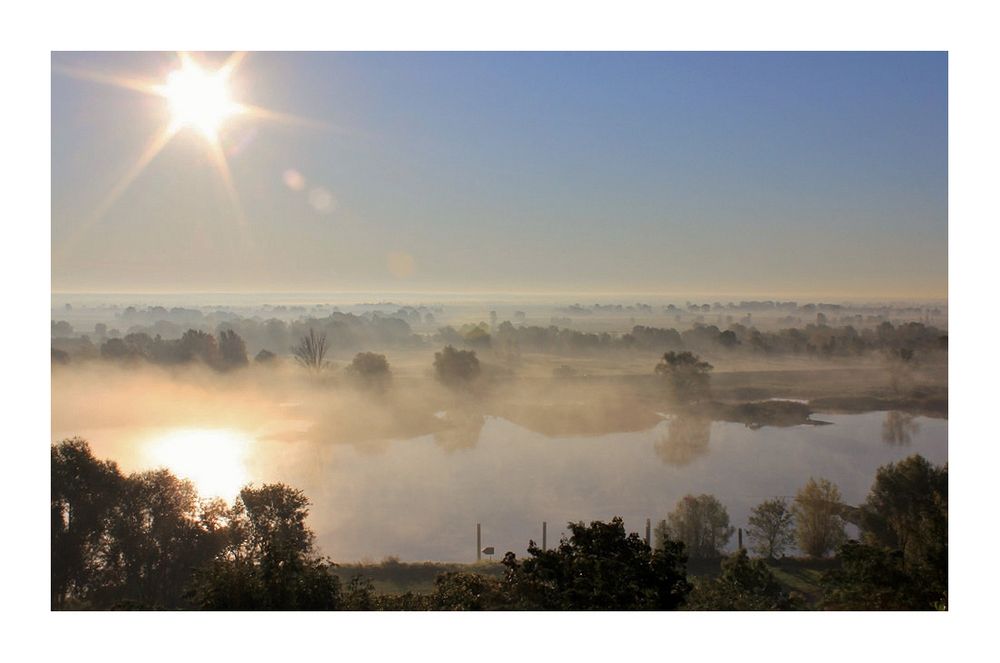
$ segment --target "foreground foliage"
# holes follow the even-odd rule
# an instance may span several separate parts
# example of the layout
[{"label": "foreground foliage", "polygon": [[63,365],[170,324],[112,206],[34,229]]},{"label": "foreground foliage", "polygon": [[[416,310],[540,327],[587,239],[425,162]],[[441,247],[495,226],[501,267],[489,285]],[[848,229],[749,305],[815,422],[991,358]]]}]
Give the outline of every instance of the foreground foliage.
[{"label": "foreground foliage", "polygon": [[[851,512],[863,539],[839,545],[833,560],[751,559],[743,549],[716,562],[731,531],[724,508],[713,496],[684,497],[668,528],[660,528],[654,549],[635,533],[626,533],[622,519],[568,524],[569,532],[554,549],[542,550],[530,541],[526,559],[507,552],[501,565],[440,567],[385,562],[386,568],[418,567],[427,582],[437,572],[432,588],[393,594],[378,593],[363,568],[344,584],[334,563],[316,554],[313,534],[306,524],[309,502],[302,492],[281,484],[245,487],[233,503],[199,499],[191,483],[162,470],[124,475],[114,463],[95,459],[86,441],[76,438],[51,446],[51,601],[53,609],[361,610],[781,610],[814,607],[841,610],[926,610],[947,608],[947,466],[937,468],[918,455],[881,467],[866,502],[858,508],[843,505],[835,485],[811,480],[799,494],[794,512],[800,542],[825,531],[813,552],[823,554],[843,532],[843,514]],[[761,527],[760,552],[775,555],[774,532],[787,539],[789,524],[785,505],[765,502],[757,510]],[[688,581],[688,548],[710,556],[691,557],[701,576]],[[788,575],[801,564],[810,565],[807,575]]]},{"label": "foreground foliage", "polygon": [[635,533],[626,535],[622,519],[615,518],[609,523],[596,521],[587,526],[582,523],[569,523],[570,534],[554,550],[542,550],[531,542],[528,549],[530,557],[522,562],[509,552],[503,562],[507,569],[505,581],[512,606],[521,609],[564,610],[673,610],[681,606],[691,589],[686,577],[684,544],[666,539],[654,551]]},{"label": "foreground foliage", "polygon": [[783,588],[764,561],[759,559],[751,560],[748,556],[746,550],[741,550],[732,556],[722,560],[720,575],[696,583],[688,608],[692,610],[785,610],[794,609],[799,606],[799,601]]}]

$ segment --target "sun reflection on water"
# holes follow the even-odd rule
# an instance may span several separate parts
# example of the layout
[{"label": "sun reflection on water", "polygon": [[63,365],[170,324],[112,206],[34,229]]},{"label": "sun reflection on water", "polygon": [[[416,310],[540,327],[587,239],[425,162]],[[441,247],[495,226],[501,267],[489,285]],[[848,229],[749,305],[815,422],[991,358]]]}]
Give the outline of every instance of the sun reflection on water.
[{"label": "sun reflection on water", "polygon": [[225,428],[185,428],[175,429],[152,438],[144,446],[144,454],[148,463],[157,467],[166,467],[178,476],[193,481],[201,497],[220,497],[230,501],[250,479],[247,465],[253,444],[253,438],[244,432]]}]

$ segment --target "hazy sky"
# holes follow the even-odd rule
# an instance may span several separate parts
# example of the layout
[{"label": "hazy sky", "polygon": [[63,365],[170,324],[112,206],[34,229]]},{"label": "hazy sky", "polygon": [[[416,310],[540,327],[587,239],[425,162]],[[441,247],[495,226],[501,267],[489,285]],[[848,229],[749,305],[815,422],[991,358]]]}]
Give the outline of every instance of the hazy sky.
[{"label": "hazy sky", "polygon": [[[175,54],[53,54],[52,193],[53,289],[57,291],[395,291],[592,292],[942,298],[947,294],[947,55],[940,53],[737,53],[249,54],[233,75],[233,99],[325,123],[326,128],[236,117],[220,133],[242,214],[236,212],[203,137],[190,129],[178,133],[103,215],[94,214],[169,116],[165,100],[60,73],[67,68],[161,80],[179,63]],[[214,67],[225,55],[198,58]]]}]

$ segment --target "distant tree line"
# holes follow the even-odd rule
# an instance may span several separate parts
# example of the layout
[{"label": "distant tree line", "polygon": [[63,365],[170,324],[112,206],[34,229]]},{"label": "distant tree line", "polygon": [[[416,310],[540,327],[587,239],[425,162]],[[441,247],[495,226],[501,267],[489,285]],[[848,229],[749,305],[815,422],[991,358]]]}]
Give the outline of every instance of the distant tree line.
[{"label": "distant tree line", "polygon": [[481,349],[489,348],[515,357],[522,352],[569,354],[621,351],[665,352],[682,350],[708,352],[726,351],[765,355],[796,355],[826,357],[842,357],[859,356],[869,353],[915,352],[928,353],[947,350],[947,332],[916,321],[895,326],[890,322],[884,322],[874,328],[857,329],[851,325],[835,327],[824,324],[810,324],[800,328],[787,328],[774,331],[761,331],[751,326],[735,323],[724,329],[708,324],[697,324],[686,330],[635,325],[630,332],[621,335],[585,332],[554,325],[548,327],[517,325],[505,320],[491,332],[486,324],[442,328],[433,336],[434,341]]},{"label": "distant tree line", "polygon": [[216,369],[224,370],[242,367],[249,364],[245,342],[237,333],[231,330],[223,330],[216,336],[199,330],[189,329],[179,339],[166,340],[158,336],[152,337],[144,333],[129,334],[122,338],[112,338],[105,341],[100,347],[100,356],[106,360],[129,361],[144,360],[154,363],[171,365],[182,364],[198,361]]},{"label": "distant tree line", "polygon": [[489,349],[509,359],[517,359],[522,352],[557,354],[596,353],[610,351],[666,352],[683,350],[711,353],[726,351],[764,355],[795,355],[825,357],[852,357],[874,352],[896,357],[947,351],[947,332],[917,321],[894,325],[886,320],[875,327],[831,326],[824,322],[763,332],[748,324],[732,323],[724,329],[715,325],[698,323],[686,330],[636,325],[626,334],[584,332],[553,324],[547,327],[501,322],[497,324],[481,323],[442,327],[432,334],[415,334],[406,319],[383,315],[362,316],[335,312],[324,318],[304,317],[294,321],[227,316],[212,327],[201,324],[190,327],[163,319],[147,326],[132,325],[125,335],[101,323],[95,326],[94,334],[77,335],[66,321],[52,321],[53,348],[73,356],[96,356],[100,347],[109,340],[146,337],[176,340],[191,330],[206,333],[236,332],[252,355],[264,350],[284,355],[311,331],[326,337],[329,347],[341,352],[354,352],[376,348],[412,348],[441,344],[482,351]]},{"label": "distant tree line", "polygon": [[124,333],[99,323],[92,334],[75,335],[71,326],[64,321],[53,321],[52,326],[53,347],[79,357],[97,356],[101,347],[109,340],[147,337],[151,339],[176,340],[191,331],[214,335],[232,331],[243,339],[248,353],[255,355],[262,350],[281,355],[286,354],[312,331],[315,335],[325,335],[329,347],[341,352],[355,352],[372,348],[392,347],[396,348],[419,347],[425,344],[425,338],[413,333],[408,322],[400,318],[377,315],[366,316],[335,312],[323,318],[305,317],[292,321],[273,318],[264,320],[231,315],[220,318],[213,316],[214,324],[203,318],[177,317],[191,322],[158,320],[149,324],[131,324]]},{"label": "distant tree line", "polygon": [[[377,594],[370,580],[357,575],[344,583],[335,564],[316,553],[313,534],[306,524],[309,501],[300,491],[281,484],[245,487],[232,503],[199,499],[191,483],[162,470],[124,475],[114,463],[95,459],[87,443],[77,437],[51,446],[51,602],[53,609],[382,610],[674,610],[772,610],[806,608],[805,599],[780,582],[771,567],[795,539],[806,554],[820,558],[835,550],[821,581],[822,594],[813,605],[828,609],[943,609],[947,607],[947,466],[937,468],[918,454],[880,468],[867,500],[857,508],[841,504],[838,490],[828,482],[809,479],[790,508],[781,498],[766,501],[753,510],[748,531],[757,559],[742,550],[728,556],[723,552],[734,532],[724,506],[711,495],[685,496],[658,528],[653,546],[635,533],[626,533],[622,519],[568,524],[569,532],[554,549],[544,550],[529,541],[527,558],[506,553],[499,576],[470,570],[441,574],[429,594]],[[688,561],[714,560],[719,572],[688,577]],[[844,523],[853,522],[861,533],[860,540],[844,541]]]}]

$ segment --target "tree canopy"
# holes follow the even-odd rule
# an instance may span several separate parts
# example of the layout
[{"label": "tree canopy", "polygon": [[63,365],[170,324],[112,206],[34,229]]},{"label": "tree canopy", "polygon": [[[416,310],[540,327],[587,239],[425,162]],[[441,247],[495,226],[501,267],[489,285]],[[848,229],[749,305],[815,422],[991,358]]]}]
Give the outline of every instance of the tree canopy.
[{"label": "tree canopy", "polygon": [[391,379],[390,367],[385,355],[371,352],[361,352],[356,355],[346,369],[348,374],[365,385],[380,388],[386,387]]},{"label": "tree canopy", "polygon": [[519,562],[512,553],[507,553],[503,562],[507,569],[505,582],[512,606],[520,609],[603,610],[672,610],[681,606],[691,589],[685,570],[686,559],[683,544],[667,539],[654,551],[635,532],[626,535],[622,518],[614,518],[610,522],[568,523],[570,533],[555,549],[541,550],[532,541],[528,547],[529,558]]},{"label": "tree canopy", "polygon": [[948,466],[935,466],[920,455],[913,455],[901,461],[880,467],[870,492],[861,509],[861,530],[864,543],[899,553],[904,567],[908,573],[919,574],[930,591],[942,597],[947,591],[948,541]]},{"label": "tree canopy", "polygon": [[457,386],[471,382],[479,376],[481,371],[480,362],[474,350],[458,350],[451,345],[447,345],[439,352],[435,352],[434,366],[437,379],[447,386]]},{"label": "tree canopy", "polygon": [[822,581],[824,590],[822,608],[838,610],[929,610],[943,607],[945,603],[942,593],[926,583],[923,577],[909,572],[905,569],[902,553],[853,541],[849,541],[838,549],[837,559],[839,566],[825,574]]},{"label": "tree canopy", "polygon": [[671,397],[680,402],[685,402],[704,398],[708,396],[710,374],[713,366],[689,351],[669,351],[664,354],[661,360],[655,367],[654,372],[665,379],[668,386]]},{"label": "tree canopy", "polygon": [[75,603],[108,608],[126,604],[149,607],[177,608],[185,604],[183,594],[191,569],[208,562],[221,548],[220,528],[222,512],[218,503],[199,501],[190,482],[178,479],[165,470],[123,475],[115,464],[97,460],[84,440],[75,438],[52,446],[52,605],[58,609]]},{"label": "tree canopy", "polygon": [[281,484],[267,484],[259,488],[245,487],[227,514],[228,534],[225,547],[209,566],[196,573],[190,594],[196,605],[205,609],[318,610],[338,608],[341,599],[339,579],[332,573],[333,564],[315,555],[313,547],[314,535],[305,523],[309,502],[302,492]]},{"label": "tree canopy", "polygon": [[845,526],[842,514],[844,510],[839,489],[828,480],[810,478],[806,485],[797,492],[793,507],[798,547],[807,555],[818,558],[826,556],[846,540]]},{"label": "tree canopy", "polygon": [[794,525],[794,518],[784,498],[775,498],[761,503],[754,508],[749,518],[747,531],[755,552],[761,555],[772,559],[782,556],[787,549],[793,545],[795,540]]},{"label": "tree canopy", "polygon": [[666,521],[657,528],[658,546],[672,538],[683,543],[688,554],[692,558],[702,559],[719,557],[735,530],[730,524],[728,511],[714,495],[703,494],[698,496],[688,495],[681,499]]}]

